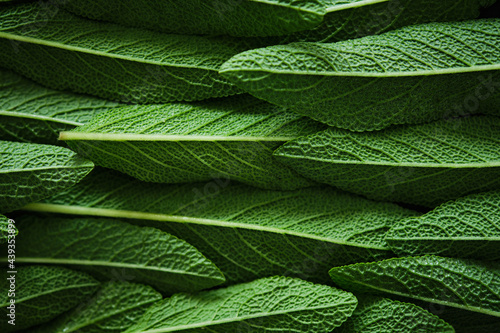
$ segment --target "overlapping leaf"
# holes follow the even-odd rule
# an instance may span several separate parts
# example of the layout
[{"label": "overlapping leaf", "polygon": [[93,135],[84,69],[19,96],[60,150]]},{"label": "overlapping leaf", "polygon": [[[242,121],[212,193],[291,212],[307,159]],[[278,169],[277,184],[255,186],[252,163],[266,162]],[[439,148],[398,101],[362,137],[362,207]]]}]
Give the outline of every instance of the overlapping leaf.
[{"label": "overlapping leaf", "polygon": [[95,115],[118,105],[117,103],[102,100],[92,97],[53,90],[45,88],[8,70],[0,69],[0,140],[54,144],[58,144],[57,140],[59,132],[72,129],[87,122]]},{"label": "overlapping leaf", "polygon": [[5,243],[7,243],[9,239],[9,235],[13,235],[14,237],[18,233],[17,229],[13,223],[10,223],[10,219],[2,215],[0,215],[0,244]]},{"label": "overlapping leaf", "polygon": [[37,263],[65,265],[87,271],[104,279],[123,279],[148,284],[167,294],[182,291],[195,291],[215,286],[224,282],[224,277],[217,267],[192,246],[184,241],[157,229],[130,225],[124,222],[90,218],[71,219],[53,218],[48,219],[29,217],[20,221],[19,230],[24,235],[16,240],[16,261],[22,263]]},{"label": "overlapping leaf", "polygon": [[340,267],[330,269],[330,275],[334,282],[344,289],[352,291],[384,293],[435,303],[490,315],[500,317],[500,263],[432,256],[396,258],[370,263],[363,263]]},{"label": "overlapping leaf", "polygon": [[55,194],[73,185],[79,181],[93,169],[93,163],[78,156],[70,150],[65,148],[46,145],[0,141],[0,212],[9,212],[31,202],[37,201]]},{"label": "overlapping leaf", "polygon": [[432,23],[407,27],[378,36],[371,36],[332,44],[310,43],[295,43],[252,50],[236,55],[221,67],[222,75],[255,96],[333,126],[357,131],[378,130],[393,124],[413,124],[459,115],[482,112],[500,114],[498,107],[500,99],[500,53],[497,48],[500,43],[500,19],[485,19],[464,22],[442,23]]},{"label": "overlapping leaf", "polygon": [[90,215],[127,218],[132,222],[158,227],[187,241],[196,247],[220,268],[229,282],[241,282],[272,275],[291,275],[318,282],[330,282],[327,271],[333,266],[364,261],[376,260],[392,256],[383,239],[387,230],[401,219],[416,215],[416,213],[391,204],[373,202],[327,188],[310,188],[286,192],[262,190],[240,184],[230,184],[218,182],[171,185],[144,183],[112,172],[103,172],[90,175],[88,179],[69,190],[41,203],[30,205],[24,209],[43,212]]},{"label": "overlapping leaf", "polygon": [[423,216],[404,220],[391,228],[387,234],[386,239],[392,249],[400,256],[410,256],[428,254],[433,254],[446,256],[472,258],[488,260],[500,260],[500,191],[490,192],[470,195],[444,204]]},{"label": "overlapping leaf", "polygon": [[195,100],[232,95],[241,92],[216,72],[221,64],[232,56],[248,48],[237,40],[218,39],[195,36],[169,35],[83,19],[62,10],[54,4],[34,3],[0,8],[0,65],[18,72],[51,88],[69,90],[80,93],[85,93],[117,101],[141,103],[160,103],[177,100]]},{"label": "overlapping leaf", "polygon": [[32,333],[121,333],[137,322],[151,305],[162,299],[161,295],[152,288],[148,286],[122,281],[112,281],[104,283],[99,291],[90,299],[82,303],[71,311],[65,313],[51,322],[31,330]]},{"label": "overlapping leaf", "polygon": [[[27,328],[49,321],[58,315],[72,308],[92,295],[99,288],[99,282],[87,274],[60,267],[29,266],[17,268],[12,281],[5,278],[0,281],[0,305],[2,309],[3,317],[0,323],[1,332],[10,332]],[[15,314],[12,318],[7,315],[11,313]],[[11,292],[11,282],[13,282],[13,290]],[[13,325],[7,322],[13,319]],[[13,306],[11,304],[12,298],[15,302]],[[12,313],[8,306],[14,309]],[[7,277],[11,277],[8,273]]]},{"label": "overlapping leaf", "polygon": [[478,116],[436,122],[429,124],[388,128],[382,131],[358,133],[332,128],[318,134],[288,142],[274,153],[280,161],[290,166],[303,175],[316,181],[333,185],[344,190],[360,194],[373,199],[408,203],[432,207],[444,202],[470,193],[500,189],[500,118],[485,116]]},{"label": "overlapping leaf", "polygon": [[291,114],[275,106],[248,96],[237,96],[229,99],[201,102],[192,104],[178,103],[163,105],[118,108],[98,116],[89,123],[70,132],[63,132],[60,138],[66,141],[71,148],[100,165],[118,170],[145,181],[168,183],[177,183],[209,180],[216,178],[235,180],[262,188],[275,189],[295,189],[313,184],[277,161],[272,155],[273,151],[286,141],[305,135],[312,134],[324,129],[324,125],[301,116]]},{"label": "overlapping leaf", "polygon": [[125,333],[158,333],[184,331],[195,332],[246,332],[250,331],[295,332],[329,332],[334,328],[339,326],[351,315],[357,304],[356,298],[350,293],[327,286],[317,285],[294,278],[272,277],[258,280],[248,283],[192,295],[186,294],[178,294],[152,306],[137,324],[129,328]]}]

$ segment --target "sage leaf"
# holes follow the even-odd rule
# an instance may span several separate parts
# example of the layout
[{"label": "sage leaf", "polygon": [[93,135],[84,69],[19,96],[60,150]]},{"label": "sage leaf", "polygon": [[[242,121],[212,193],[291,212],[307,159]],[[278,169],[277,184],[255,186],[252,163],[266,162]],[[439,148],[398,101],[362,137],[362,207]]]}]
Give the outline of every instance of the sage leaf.
[{"label": "sage leaf", "polygon": [[500,316],[500,267],[499,263],[433,256],[396,258],[370,263],[362,263],[340,267],[335,267],[330,270],[330,276],[336,284],[347,290],[365,292],[386,293],[444,305],[481,313],[493,316]]},{"label": "sage leaf", "polygon": [[445,203],[428,213],[420,217],[405,219],[392,227],[386,235],[386,239],[392,250],[400,256],[411,256],[427,254],[433,254],[445,256],[481,259],[486,260],[500,260],[500,191],[492,191],[484,193],[475,194]]},{"label": "sage leaf", "polygon": [[16,236],[18,232],[18,231],[14,224],[10,223],[10,219],[2,215],[0,215],[0,244],[7,243],[9,239],[9,235]]},{"label": "sage leaf", "polygon": [[435,314],[455,328],[455,333],[488,333],[495,332],[500,326],[500,317],[486,315],[481,313],[468,311],[466,310],[425,302],[417,302],[416,303]]},{"label": "sage leaf", "polygon": [[92,174],[84,182],[43,202],[29,205],[22,209],[36,212],[126,218],[129,222],[156,227],[187,241],[198,249],[218,266],[224,274],[228,282],[245,282],[272,275],[291,275],[316,282],[331,283],[327,271],[333,266],[365,261],[385,259],[393,256],[383,239],[388,229],[400,220],[418,214],[392,204],[373,202],[328,188],[309,188],[287,192],[264,190],[235,183],[231,184],[213,182],[176,185],[166,185],[141,182],[116,173],[106,171]]},{"label": "sage leaf", "polygon": [[251,50],[234,56],[221,67],[221,74],[254,96],[336,127],[357,131],[379,130],[393,124],[413,124],[472,113],[491,113],[499,115],[500,89],[500,53],[497,46],[500,42],[500,19],[484,19],[463,22],[435,23],[407,27],[381,35],[328,44],[316,43],[295,43]]},{"label": "sage leaf", "polygon": [[263,188],[289,190],[312,185],[312,183],[277,161],[272,155],[273,151],[286,141],[305,135],[312,134],[324,129],[324,125],[298,115],[291,114],[278,107],[249,96],[237,96],[227,99],[201,102],[192,104],[178,103],[162,105],[121,107],[99,115],[87,124],[69,132],[64,132],[59,136],[74,150],[93,161],[98,165],[118,170],[144,181],[167,183],[178,183],[210,180],[216,178],[238,181]]},{"label": "sage leaf", "polygon": [[321,22],[325,13],[325,7],[324,0],[295,1],[291,0],[249,0],[245,1],[237,0],[231,0],[205,1],[201,0],[165,1],[137,1],[127,0],[114,3],[106,1],[70,0],[59,0],[55,3],[60,3],[64,8],[79,15],[98,20],[109,21],[129,26],[141,27],[165,32],[181,34],[219,34],[237,36],[269,36],[284,35],[294,32],[313,28]]},{"label": "sage leaf", "polygon": [[154,228],[134,226],[120,221],[89,218],[47,218],[25,217],[20,223],[18,227],[23,236],[18,238],[16,244],[16,261],[20,263],[38,263],[64,265],[86,271],[102,279],[122,279],[150,285],[167,294],[182,291],[195,291],[215,286],[224,282],[224,277],[217,267],[192,246],[182,240]]},{"label": "sage leaf", "polygon": [[[13,288],[9,279],[0,279],[0,305],[3,310],[3,317],[0,323],[1,332],[11,332],[31,327],[48,321],[62,313],[72,308],[92,295],[99,288],[99,282],[87,274],[56,266],[49,267],[48,266],[33,266],[17,267],[14,275],[7,274],[7,278],[14,276]],[[12,299],[16,300],[12,307],[11,303]],[[14,313],[14,318],[10,317],[10,313]],[[13,325],[7,322],[13,319]]]},{"label": "sage leaf", "polygon": [[59,132],[70,130],[87,122],[95,115],[118,105],[117,103],[103,100],[92,97],[65,92],[61,92],[43,87],[19,75],[7,70],[0,69],[0,140],[16,141],[57,145]]},{"label": "sage leaf", "polygon": [[188,101],[232,95],[241,92],[217,73],[220,65],[234,55],[249,48],[236,40],[216,39],[197,36],[170,35],[83,19],[61,10],[54,4],[45,4],[35,3],[0,8],[0,66],[14,70],[33,80],[51,88],[89,94],[116,101],[138,103],[161,103],[180,100]]},{"label": "sage leaf", "polygon": [[350,293],[327,286],[317,285],[294,278],[278,277],[270,277],[243,284],[232,286],[227,288],[204,292],[195,295],[183,294],[177,294],[152,306],[140,320],[137,324],[129,328],[125,333],[153,333],[175,332],[187,330],[191,332],[203,332],[207,330],[213,332],[241,332],[245,331],[300,332],[308,331],[315,332],[329,332],[334,328],[339,326],[351,315],[357,304],[356,298]]},{"label": "sage leaf", "polygon": [[103,284],[100,290],[90,299],[82,303],[77,307],[70,311],[60,316],[51,322],[30,330],[33,333],[69,333],[73,332],[82,333],[121,333],[134,324],[141,318],[149,307],[156,302],[162,299],[162,295],[149,286],[123,281],[111,281]]},{"label": "sage leaf", "polygon": [[0,212],[9,212],[30,203],[50,196],[77,183],[93,169],[93,163],[78,156],[70,150],[65,148],[46,145],[0,141]]},{"label": "sage leaf", "polygon": [[358,297],[358,305],[350,318],[340,327],[333,332],[343,333],[372,332],[390,332],[395,333],[400,332],[404,333],[411,332],[424,332],[428,333],[435,332],[440,332],[455,333],[454,328],[443,320],[416,305],[380,297],[372,296]]},{"label": "sage leaf", "polygon": [[432,207],[444,202],[472,193],[500,189],[500,118],[485,116],[477,116],[447,120],[443,120],[428,124],[387,128],[383,131],[358,133],[332,128],[316,134],[289,142],[278,149],[275,154],[281,162],[290,166],[301,174],[316,181],[329,184],[350,192],[361,194],[371,199],[401,202]]}]

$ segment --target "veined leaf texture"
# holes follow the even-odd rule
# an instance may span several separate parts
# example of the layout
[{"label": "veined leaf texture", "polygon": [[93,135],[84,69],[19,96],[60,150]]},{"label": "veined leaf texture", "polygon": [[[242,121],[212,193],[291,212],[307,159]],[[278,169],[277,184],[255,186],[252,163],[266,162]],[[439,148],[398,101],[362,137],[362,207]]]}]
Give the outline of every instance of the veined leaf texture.
[{"label": "veined leaf texture", "polygon": [[[18,267],[13,280],[3,278],[0,283],[1,294],[0,303],[4,319],[0,321],[0,329],[6,333],[31,327],[48,321],[68,310],[89,298],[99,288],[99,282],[90,276],[84,273],[57,266],[51,267],[37,265]],[[15,299],[14,309],[15,319],[15,325],[8,324],[9,307],[11,299]],[[8,297],[11,282],[14,286],[13,291],[15,298]]]},{"label": "veined leaf texture", "polygon": [[28,203],[36,201],[50,196],[77,183],[93,169],[94,164],[77,155],[69,149],[48,145],[0,141],[0,212],[5,213],[21,207]]},{"label": "veined leaf texture", "polygon": [[146,183],[107,171],[92,174],[80,184],[44,202],[27,206],[23,209],[38,212],[103,216],[128,219],[131,223],[143,224],[156,227],[184,239],[198,249],[218,266],[230,283],[250,281],[257,278],[274,275],[292,275],[316,282],[329,283],[328,271],[331,267],[357,262],[378,260],[394,256],[383,239],[387,230],[401,219],[417,215],[417,213],[392,204],[373,202],[328,188],[309,188],[293,191],[269,191],[234,183],[229,184],[216,182],[172,185]]},{"label": "veined leaf texture", "polygon": [[295,43],[252,50],[237,55],[220,67],[222,75],[255,96],[333,126],[356,131],[379,130],[394,124],[412,124],[467,114],[484,113],[499,115],[500,89],[500,53],[497,48],[500,43],[500,19],[484,19],[463,22],[441,23],[432,23],[407,27],[377,36],[372,36],[330,44],[312,43]]},{"label": "veined leaf texture", "polygon": [[403,220],[390,229],[385,237],[392,250],[400,256],[409,256],[431,254],[454,257],[460,257],[490,260],[500,260],[500,191],[489,192],[470,195],[444,204],[422,216]]},{"label": "veined leaf texture", "polygon": [[16,244],[16,261],[20,263],[34,263],[64,265],[86,271],[105,280],[114,279],[124,279],[147,284],[166,294],[170,294],[181,291],[195,291],[215,286],[224,282],[224,277],[217,267],[191,245],[169,234],[153,228],[133,226],[123,222],[91,218],[70,219],[25,217],[19,220],[19,229],[23,236],[18,238]]},{"label": "veined leaf texture", "polygon": [[481,261],[433,256],[394,258],[378,262],[364,263],[332,268],[329,273],[335,284],[348,291],[370,292],[401,296],[477,312],[493,316],[500,317],[500,264],[496,262]]},{"label": "veined leaf texture", "polygon": [[172,101],[189,101],[233,95],[242,92],[217,73],[221,64],[232,56],[249,48],[241,41],[230,39],[205,38],[198,36],[170,35],[83,19],[62,10],[53,4],[44,6],[39,2],[29,4],[0,7],[0,66],[14,70],[35,81],[51,88],[89,94],[116,101],[139,103],[162,103]]},{"label": "veined leaf texture", "polygon": [[137,324],[129,328],[125,333],[160,333],[184,331],[195,332],[246,332],[251,331],[268,332],[301,332],[305,331],[322,332],[329,332],[340,325],[351,315],[357,304],[356,298],[350,293],[324,285],[317,285],[294,278],[278,277],[270,277],[243,284],[232,286],[227,288],[204,292],[195,295],[183,294],[178,294],[164,300],[152,306]]},{"label": "veined leaf texture", "polygon": [[117,106],[117,103],[88,96],[59,91],[46,88],[8,70],[0,69],[0,140],[16,141],[49,144],[58,144],[58,132],[70,130],[87,122],[95,115]]},{"label": "veined leaf texture", "polygon": [[275,152],[280,161],[290,166],[306,177],[322,183],[326,183],[347,191],[363,195],[372,199],[407,203],[432,207],[444,202],[472,193],[500,189],[500,118],[488,116],[476,116],[434,122],[429,124],[390,127],[382,131],[357,133],[339,129],[331,128],[320,133],[286,143]]},{"label": "veined leaf texture", "polygon": [[272,155],[273,151],[285,142],[294,138],[315,133],[326,127],[308,118],[287,112],[276,106],[249,96],[236,96],[226,99],[199,102],[191,104],[183,103],[175,103],[163,105],[122,107],[99,115],[86,125],[80,127],[71,132],[62,132],[60,139],[65,140],[68,145],[83,156],[87,157],[98,165],[118,170],[144,181],[167,183],[177,183],[203,181],[219,178],[238,181],[263,188],[289,190],[309,186],[313,184],[291,169],[278,162]]}]

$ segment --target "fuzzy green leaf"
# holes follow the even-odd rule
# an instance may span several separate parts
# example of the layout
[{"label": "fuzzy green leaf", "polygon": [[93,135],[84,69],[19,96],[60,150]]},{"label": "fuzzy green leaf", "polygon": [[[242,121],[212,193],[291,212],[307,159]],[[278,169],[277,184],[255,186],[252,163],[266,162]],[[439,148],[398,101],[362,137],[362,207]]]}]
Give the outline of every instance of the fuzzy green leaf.
[{"label": "fuzzy green leaf", "polygon": [[244,282],[271,275],[291,275],[318,282],[330,282],[327,272],[331,266],[371,260],[378,260],[392,256],[383,239],[387,230],[401,219],[416,215],[416,213],[391,204],[373,202],[327,188],[310,188],[286,192],[262,190],[240,184],[218,182],[172,185],[145,183],[111,172],[93,173],[86,181],[44,202],[24,207],[32,211],[128,218],[130,222],[153,226],[173,234],[195,246],[221,269],[229,282]]},{"label": "fuzzy green leaf", "polygon": [[423,216],[404,220],[392,227],[387,234],[386,239],[392,249],[400,256],[411,256],[429,254],[433,254],[445,256],[481,259],[488,260],[500,260],[500,191],[490,192],[470,195],[444,204]]},{"label": "fuzzy green leaf", "polygon": [[16,261],[20,263],[37,263],[65,265],[83,270],[103,279],[123,279],[148,284],[167,294],[183,291],[195,291],[215,286],[224,282],[224,277],[217,267],[191,245],[169,234],[153,228],[135,226],[119,221],[90,218],[77,218],[73,219],[28,217],[19,221],[19,229],[23,236],[18,238],[16,244]]},{"label": "fuzzy green leaf", "polygon": [[281,162],[290,166],[303,175],[316,181],[329,184],[344,190],[364,195],[371,199],[401,202],[433,207],[439,204],[472,193],[500,189],[500,118],[485,116],[476,116],[420,125],[393,127],[382,131],[357,133],[332,128],[314,135],[289,142],[277,150],[275,154]]},{"label": "fuzzy green leaf", "polygon": [[9,212],[29,203],[51,196],[77,183],[93,169],[93,163],[85,160],[67,148],[45,145],[0,141],[0,213]]},{"label": "fuzzy green leaf", "polygon": [[454,333],[455,331],[453,327],[438,317],[419,307],[413,304],[401,302],[384,298],[372,296],[357,297],[359,303],[352,315],[341,327],[334,331],[340,333],[379,332],[404,333],[413,332],[438,333]]},{"label": "fuzzy green leaf", "polygon": [[53,321],[42,326],[29,330],[32,333],[121,333],[134,324],[141,318],[149,307],[156,302],[162,299],[162,296],[152,288],[148,286],[122,281],[112,281],[103,284],[101,289],[89,300],[80,304],[79,306],[57,318]]},{"label": "fuzzy green leaf", "polygon": [[330,276],[336,284],[345,289],[352,291],[384,293],[412,298],[423,301],[446,305],[490,315],[500,317],[500,263],[488,262],[433,256],[395,258],[377,262],[363,263],[340,267],[330,269]]},{"label": "fuzzy green leaf", "polygon": [[7,243],[9,239],[9,235],[13,235],[13,236],[17,235],[18,231],[14,224],[9,221],[12,221],[8,218],[2,215],[0,215],[0,244],[5,243]]},{"label": "fuzzy green leaf", "polygon": [[356,298],[350,293],[327,286],[317,285],[294,278],[276,277],[271,277],[222,289],[200,293],[195,295],[178,294],[152,306],[138,323],[127,330],[126,333],[158,333],[183,331],[194,332],[282,332],[329,332],[334,328],[339,326],[351,315],[357,304]]},{"label": "fuzzy green leaf", "polygon": [[[11,287],[10,280],[3,278],[0,282],[0,306],[4,315],[0,323],[0,330],[6,333],[31,327],[48,321],[62,313],[72,308],[92,295],[99,288],[99,282],[87,274],[56,266],[51,267],[41,266],[29,266],[25,267],[17,267],[16,274],[7,274],[7,278],[14,276],[14,287],[12,292],[15,296],[9,297]],[[13,319],[7,315],[14,313],[14,325],[7,322]],[[11,300],[15,300],[14,306],[11,305]],[[7,306],[14,307],[13,312]]]},{"label": "fuzzy green leaf", "polygon": [[54,4],[37,3],[0,7],[0,65],[18,72],[36,81],[52,88],[89,94],[117,101],[140,103],[160,103],[179,100],[195,100],[232,95],[240,91],[217,73],[221,64],[232,56],[248,48],[237,40],[218,39],[195,36],[170,35],[83,19],[62,10]]},{"label": "fuzzy green leaf", "polygon": [[434,23],[408,27],[381,35],[329,44],[313,43],[294,43],[283,46],[273,46],[244,52],[235,56],[221,67],[222,75],[255,96],[333,126],[357,131],[378,130],[393,124],[412,124],[472,113],[487,113],[500,114],[500,53],[497,48],[500,43],[500,19],[485,19],[464,22]]},{"label": "fuzzy green leaf", "polygon": [[70,130],[89,121],[95,115],[118,105],[117,103],[102,100],[92,97],[53,90],[45,88],[8,70],[0,69],[0,140],[53,144],[59,144],[58,139],[59,132]]},{"label": "fuzzy green leaf", "polygon": [[94,118],[91,122],[72,131],[61,133],[60,139],[65,140],[70,147],[98,165],[118,170],[144,181],[167,183],[177,183],[210,180],[214,178],[230,179],[267,189],[294,189],[311,185],[312,183],[280,163],[272,156],[272,152],[286,141],[305,135],[313,134],[325,128],[323,125],[305,117],[286,112],[280,108],[249,96],[237,96],[227,99],[201,102],[192,104],[180,103],[161,105],[117,108]]}]

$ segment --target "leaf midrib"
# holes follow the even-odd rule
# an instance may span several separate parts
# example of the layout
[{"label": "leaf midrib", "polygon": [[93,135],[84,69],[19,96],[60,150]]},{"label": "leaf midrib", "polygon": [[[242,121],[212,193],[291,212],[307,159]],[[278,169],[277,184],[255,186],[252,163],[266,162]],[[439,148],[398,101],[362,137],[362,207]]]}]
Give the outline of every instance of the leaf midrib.
[{"label": "leaf midrib", "polygon": [[86,162],[87,164],[83,163],[83,164],[72,165],[66,166],[68,165],[58,166],[54,166],[40,167],[34,168],[14,169],[0,170],[0,175],[2,174],[6,174],[18,172],[29,172],[47,170],[71,169],[89,168],[93,168],[93,164],[90,164],[93,162]]},{"label": "leaf midrib", "polygon": [[73,121],[61,119],[56,117],[52,117],[39,115],[30,114],[21,112],[11,111],[0,111],[0,116],[4,116],[16,118],[30,119],[44,121],[64,124],[76,126],[81,126],[85,124],[81,123]]},{"label": "leaf midrib", "polygon": [[326,13],[330,13],[343,10],[360,7],[365,7],[363,6],[375,4],[383,2],[387,2],[390,0],[362,0],[353,3],[338,5],[331,6],[326,8]]}]

